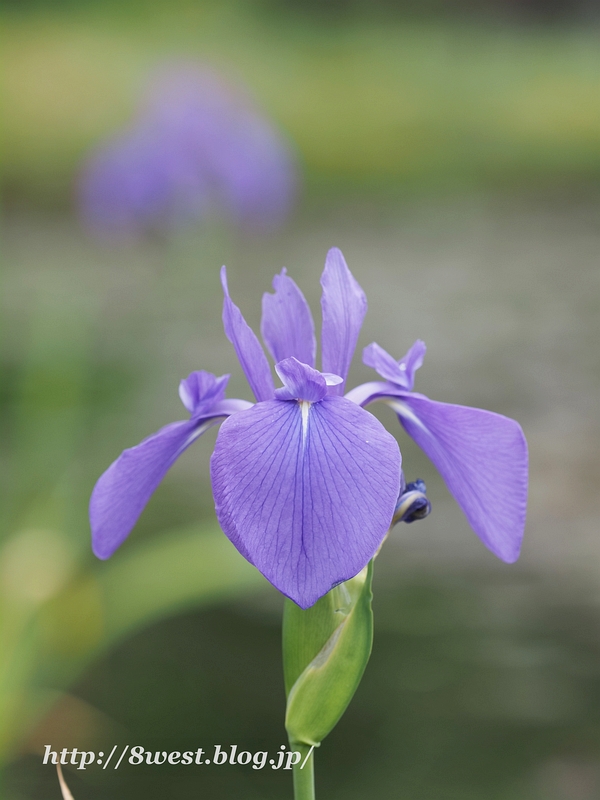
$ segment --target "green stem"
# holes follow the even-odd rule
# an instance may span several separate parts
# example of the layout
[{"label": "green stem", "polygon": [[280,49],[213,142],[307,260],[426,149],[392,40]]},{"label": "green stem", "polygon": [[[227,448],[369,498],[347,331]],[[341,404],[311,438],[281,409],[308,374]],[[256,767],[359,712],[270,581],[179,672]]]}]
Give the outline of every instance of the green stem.
[{"label": "green stem", "polygon": [[298,763],[293,766],[293,776],[294,800],[315,800],[314,769],[314,748],[304,744],[294,743],[290,743],[292,751],[301,752],[301,757]]}]

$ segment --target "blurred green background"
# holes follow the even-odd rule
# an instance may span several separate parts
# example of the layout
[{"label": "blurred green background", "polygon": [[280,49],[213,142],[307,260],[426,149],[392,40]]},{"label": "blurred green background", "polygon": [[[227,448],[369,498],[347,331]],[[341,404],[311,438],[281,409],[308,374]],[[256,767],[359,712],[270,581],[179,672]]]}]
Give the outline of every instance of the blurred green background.
[{"label": "blurred green background", "polygon": [[[121,451],[184,413],[177,397],[177,382],[195,369],[232,373],[231,396],[251,397],[220,322],[219,266],[227,264],[232,295],[257,330],[261,295],[284,264],[317,312],[320,274],[328,247],[339,245],[371,303],[358,347],[375,340],[399,358],[417,337],[429,345],[415,388],[436,399],[479,406],[518,418],[531,447],[531,502],[523,556],[514,567],[496,562],[473,535],[434,470],[384,411],[380,418],[399,436],[407,479],[425,478],[434,509],[427,521],[397,528],[375,566],[375,653],[349,712],[317,753],[317,783],[321,797],[427,800],[588,800],[600,797],[600,465],[598,408],[600,309],[600,22],[594,3],[499,0],[495,2],[225,1],[14,0],[4,4],[4,198],[1,342],[0,745],[3,799],[50,800],[60,797],[55,772],[38,757],[42,744],[108,751],[116,743],[170,751],[237,743],[241,749],[276,751],[284,741],[279,632],[282,600],[228,544],[214,518],[207,466],[216,432],[210,432],[172,468],[130,539],[109,562],[95,562],[89,550],[87,502],[96,478]],[[295,145],[302,171],[303,193],[286,226],[268,235],[251,235],[214,221],[163,239],[111,246],[89,238],[78,219],[73,186],[89,150],[130,120],[142,83],[157,63],[175,57],[193,58],[244,84]],[[65,772],[76,800],[291,797],[289,774],[241,767],[131,767]],[[371,378],[357,357],[350,383]]]}]

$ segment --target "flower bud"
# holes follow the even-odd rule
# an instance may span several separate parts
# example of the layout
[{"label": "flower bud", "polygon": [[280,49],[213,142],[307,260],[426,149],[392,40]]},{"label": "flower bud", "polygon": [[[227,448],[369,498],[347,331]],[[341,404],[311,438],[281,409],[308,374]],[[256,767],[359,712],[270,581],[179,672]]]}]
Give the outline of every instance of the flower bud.
[{"label": "flower bud", "polygon": [[284,667],[287,697],[286,727],[291,743],[318,745],[338,722],[357,689],[371,652],[373,633],[372,590],[372,560],[357,576],[337,586],[310,608],[303,610],[290,601],[286,601],[283,629]]},{"label": "flower bud", "polygon": [[392,521],[392,526],[402,521],[409,523],[427,517],[431,511],[431,503],[426,495],[426,484],[420,479],[406,485],[397,502],[396,507]]}]

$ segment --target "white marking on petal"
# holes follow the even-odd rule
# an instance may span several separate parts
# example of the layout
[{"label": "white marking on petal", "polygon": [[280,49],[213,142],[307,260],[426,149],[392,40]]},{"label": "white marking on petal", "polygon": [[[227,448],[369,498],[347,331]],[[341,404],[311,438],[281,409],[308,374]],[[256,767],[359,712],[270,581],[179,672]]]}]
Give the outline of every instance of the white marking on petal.
[{"label": "white marking on petal", "polygon": [[420,419],[417,417],[409,406],[403,402],[397,399],[381,399],[385,402],[398,414],[404,417],[428,433],[429,431]]},{"label": "white marking on petal", "polygon": [[302,428],[303,446],[305,441],[308,427],[308,416],[311,404],[310,401],[301,400],[299,402],[301,410],[302,420]]}]

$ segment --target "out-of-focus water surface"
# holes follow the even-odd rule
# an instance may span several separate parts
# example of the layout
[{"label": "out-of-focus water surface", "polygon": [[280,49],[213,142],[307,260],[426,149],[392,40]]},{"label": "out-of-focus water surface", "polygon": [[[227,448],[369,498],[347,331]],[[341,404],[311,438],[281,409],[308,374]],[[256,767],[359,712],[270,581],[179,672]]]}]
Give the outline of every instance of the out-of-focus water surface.
[{"label": "out-of-focus water surface", "polygon": [[[12,56],[12,107],[2,285],[2,565],[0,573],[6,643],[1,672],[5,795],[8,800],[50,800],[59,796],[55,773],[37,755],[42,744],[108,751],[116,742],[169,752],[236,744],[245,751],[276,750],[284,743],[279,594],[238,567],[235,554],[210,549],[215,525],[208,469],[215,431],[207,433],[170,471],[129,540],[110,563],[96,564],[89,553],[86,505],[95,479],[121,451],[184,413],[176,393],[179,380],[195,369],[231,374],[230,395],[251,397],[221,323],[220,265],[227,264],[231,294],[257,331],[262,294],[283,265],[300,285],[318,319],[320,274],[328,247],[339,246],[370,301],[358,348],[376,341],[399,358],[418,337],[429,347],[415,389],[435,399],[490,409],[519,419],[530,444],[531,482],[528,523],[521,560],[512,567],[498,562],[476,539],[431,464],[399,429],[391,412],[374,410],[399,438],[407,479],[424,478],[434,510],[426,520],[396,528],[375,564],[375,648],[363,682],[345,717],[317,753],[317,784],[320,797],[464,800],[592,800],[600,795],[600,423],[598,398],[600,385],[600,195],[597,182],[600,124],[588,100],[600,78],[593,25],[511,19],[509,29],[485,29],[497,46],[483,52],[456,19],[417,30],[392,19],[413,50],[394,48],[393,29],[383,24],[303,18],[291,34],[287,8],[263,5],[251,31],[242,30],[234,8],[222,19],[206,5],[206,18],[221,37],[211,45],[166,13],[133,37],[131,19],[105,4],[65,6],[55,18],[44,4],[7,18],[22,49]],[[130,87],[165,50],[235,64],[297,146],[305,189],[286,225],[267,234],[241,231],[222,221],[114,245],[91,239],[78,220],[69,187],[91,140],[126,116],[131,102],[113,90],[118,63]],[[125,763],[116,771],[65,769],[75,799],[264,798],[291,796],[289,773],[240,767],[134,767]],[[99,110],[81,100],[82,118],[55,86],[63,73],[81,94],[93,86]],[[463,82],[444,103],[445,62]],[[445,55],[422,60],[427,35],[446,45]],[[356,357],[349,385],[371,378]],[[389,110],[389,98],[403,85],[403,112]],[[562,80],[548,55],[554,42],[563,64]],[[194,587],[194,558],[207,588]],[[387,177],[381,148],[394,155]],[[208,550],[188,549],[196,534]],[[353,90],[363,111],[351,116]],[[33,69],[47,57],[48,73]],[[467,67],[486,64],[485,76]],[[438,153],[437,167],[423,153]]]}]

